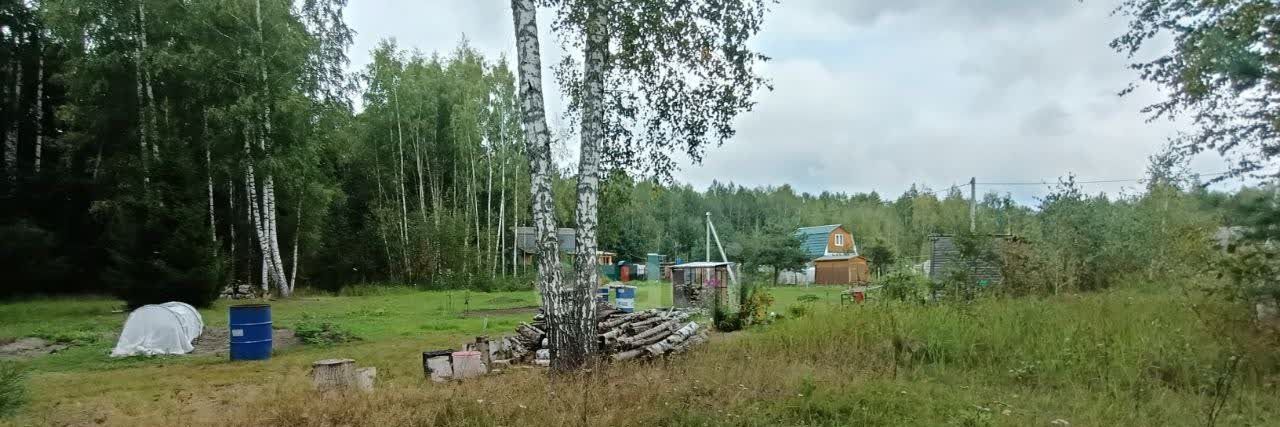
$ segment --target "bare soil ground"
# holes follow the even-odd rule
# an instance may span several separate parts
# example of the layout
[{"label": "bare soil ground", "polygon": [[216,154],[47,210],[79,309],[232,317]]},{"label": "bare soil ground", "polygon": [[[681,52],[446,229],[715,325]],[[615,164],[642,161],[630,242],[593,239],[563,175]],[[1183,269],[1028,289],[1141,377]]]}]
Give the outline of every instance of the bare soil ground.
[{"label": "bare soil ground", "polygon": [[23,359],[41,356],[51,354],[66,349],[69,345],[61,343],[49,341],[41,338],[33,337],[27,337],[3,343],[0,347],[0,359]]},{"label": "bare soil ground", "polygon": [[[218,328],[206,328],[201,335],[194,341],[194,350],[189,354],[200,355],[205,354],[226,355],[229,349],[229,330],[223,326]],[[272,345],[273,349],[277,350],[292,347],[301,343],[300,339],[296,337],[295,332],[290,329],[273,329]]]}]

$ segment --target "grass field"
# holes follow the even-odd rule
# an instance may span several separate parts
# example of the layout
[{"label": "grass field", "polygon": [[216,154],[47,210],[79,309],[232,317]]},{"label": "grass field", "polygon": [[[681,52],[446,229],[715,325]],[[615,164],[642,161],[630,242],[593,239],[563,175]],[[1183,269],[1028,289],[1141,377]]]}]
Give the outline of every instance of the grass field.
[{"label": "grass field", "polygon": [[[1076,425],[1205,425],[1213,412],[1218,425],[1267,425],[1280,417],[1275,350],[1249,348],[1236,339],[1248,327],[1228,317],[1203,317],[1218,306],[1195,302],[1178,293],[1130,290],[1042,299],[986,300],[968,305],[918,306],[871,300],[864,305],[840,307],[837,288],[772,288],[780,314],[793,305],[807,305],[811,314],[740,333],[717,335],[701,350],[675,360],[613,366],[586,377],[550,380],[538,369],[519,369],[460,384],[434,384],[422,379],[420,351],[454,346],[479,334],[507,334],[527,313],[486,315],[486,310],[526,307],[538,304],[534,292],[472,293],[375,288],[349,296],[310,296],[271,302],[277,326],[290,327],[306,319],[329,321],[351,330],[361,341],[324,347],[300,346],[285,350],[264,362],[230,362],[214,355],[116,359],[106,357],[124,317],[116,300],[88,298],[35,300],[0,304],[0,338],[39,336],[78,343],[73,349],[22,363],[30,373],[31,401],[17,416],[0,422],[21,425],[169,425],[192,424],[249,425],[1047,425],[1058,418]],[[370,395],[318,396],[310,391],[306,375],[312,360],[346,356],[379,369],[378,388]],[[655,284],[640,284],[637,301],[640,308],[669,304],[669,289]],[[209,328],[226,327],[226,304],[201,311]],[[800,302],[806,293],[817,296],[816,302]],[[1245,357],[1231,369],[1230,356]]]}]

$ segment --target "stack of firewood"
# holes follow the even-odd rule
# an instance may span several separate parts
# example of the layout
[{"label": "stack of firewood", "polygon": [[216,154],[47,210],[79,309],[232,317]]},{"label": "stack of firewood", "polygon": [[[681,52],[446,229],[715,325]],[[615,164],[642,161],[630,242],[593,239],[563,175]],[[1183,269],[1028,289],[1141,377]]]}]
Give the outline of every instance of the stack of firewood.
[{"label": "stack of firewood", "polygon": [[[692,315],[692,311],[676,309],[653,309],[630,313],[623,312],[607,304],[601,303],[597,311],[598,338],[601,351],[613,361],[656,357],[666,354],[681,353],[707,340],[707,334],[698,323],[689,320]],[[517,336],[504,340],[503,347],[510,350],[511,360],[518,360],[544,366],[549,364],[549,356],[545,317],[541,312],[530,322],[522,323],[516,328]]]}]

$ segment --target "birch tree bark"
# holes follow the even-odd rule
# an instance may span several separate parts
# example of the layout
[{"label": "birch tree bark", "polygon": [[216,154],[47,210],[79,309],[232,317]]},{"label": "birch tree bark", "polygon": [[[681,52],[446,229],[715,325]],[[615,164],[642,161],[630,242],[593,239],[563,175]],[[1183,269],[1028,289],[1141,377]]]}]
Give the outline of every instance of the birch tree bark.
[{"label": "birch tree bark", "polygon": [[34,45],[37,50],[38,58],[36,74],[37,82],[35,97],[35,110],[34,125],[35,133],[34,137],[33,166],[33,174],[39,175],[42,164],[43,139],[44,127],[43,113],[44,107],[43,101],[44,95],[44,56],[39,31],[37,31],[34,37],[35,41]]},{"label": "birch tree bark", "polygon": [[512,0],[513,20],[516,37],[522,120],[526,133],[526,153],[530,166],[533,221],[538,245],[538,284],[546,314],[551,357],[551,368],[557,372],[570,372],[583,365],[596,337],[581,336],[580,323],[574,320],[582,316],[582,311],[575,312],[575,293],[563,284],[554,214],[554,202],[550,177],[552,168],[550,136],[546,121],[535,0]]},{"label": "birch tree bark", "polygon": [[292,292],[292,285],[286,279],[279,247],[273,173],[270,169],[273,163],[272,147],[270,142],[272,129],[271,118],[271,102],[268,85],[266,66],[265,41],[262,22],[261,0],[255,0],[255,16],[259,46],[259,76],[262,87],[261,133],[259,135],[259,147],[262,152],[268,169],[263,172],[262,204],[260,208],[266,242],[266,255],[270,260],[270,274],[277,283],[282,297],[289,297]]},{"label": "birch tree bark", "polygon": [[[15,55],[12,62],[13,83],[11,93],[11,115],[9,125],[5,137],[4,155],[7,190],[11,193],[15,192],[17,183],[17,170],[18,164],[17,159],[18,137],[21,120],[27,115],[22,111],[23,71],[23,66],[20,55]],[[21,39],[15,35],[14,40],[16,46]]]},{"label": "birch tree bark", "polygon": [[570,319],[575,337],[579,342],[574,348],[582,353],[574,354],[576,364],[587,363],[597,349],[594,294],[598,285],[597,252],[598,198],[600,153],[604,136],[604,82],[608,44],[606,12],[594,5],[589,12],[583,74],[583,113],[581,125],[579,172],[577,188],[576,229],[575,283],[572,289],[572,310],[576,315]]},{"label": "birch tree bark", "polygon": [[143,19],[142,20],[143,6],[139,0],[137,4],[137,12],[138,27],[135,35],[136,39],[134,55],[135,75],[135,95],[137,99],[139,120],[138,125],[140,162],[144,192],[148,191],[150,182],[149,167],[149,129],[145,124],[147,119],[143,73],[143,50],[145,43]]},{"label": "birch tree bark", "polygon": [[144,103],[146,110],[145,120],[140,124],[146,127],[146,132],[149,136],[149,146],[152,157],[158,159],[159,155],[158,141],[155,139],[156,127],[154,94],[151,83],[151,76],[150,69],[146,65],[145,56],[148,50],[147,39],[146,12],[145,14],[144,0],[138,0],[136,5],[137,9],[137,17],[139,28],[137,65],[140,71],[139,98],[145,96],[145,100],[139,99]]}]

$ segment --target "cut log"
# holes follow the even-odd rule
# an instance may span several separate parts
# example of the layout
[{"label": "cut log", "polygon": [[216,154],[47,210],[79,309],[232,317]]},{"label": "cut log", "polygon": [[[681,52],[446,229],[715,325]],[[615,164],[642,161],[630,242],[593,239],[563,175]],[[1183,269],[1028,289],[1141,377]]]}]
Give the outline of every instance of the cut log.
[{"label": "cut log", "polygon": [[517,333],[528,340],[533,343],[537,343],[541,342],[546,333],[541,329],[536,327],[528,323],[521,323],[517,328]]},{"label": "cut log", "polygon": [[618,362],[633,359],[639,356],[645,352],[643,349],[635,349],[616,353],[611,357],[613,361]]},{"label": "cut log", "polygon": [[355,361],[352,359],[325,359],[313,363],[311,373],[313,386],[316,390],[325,391],[344,389],[356,386],[357,380]]}]

